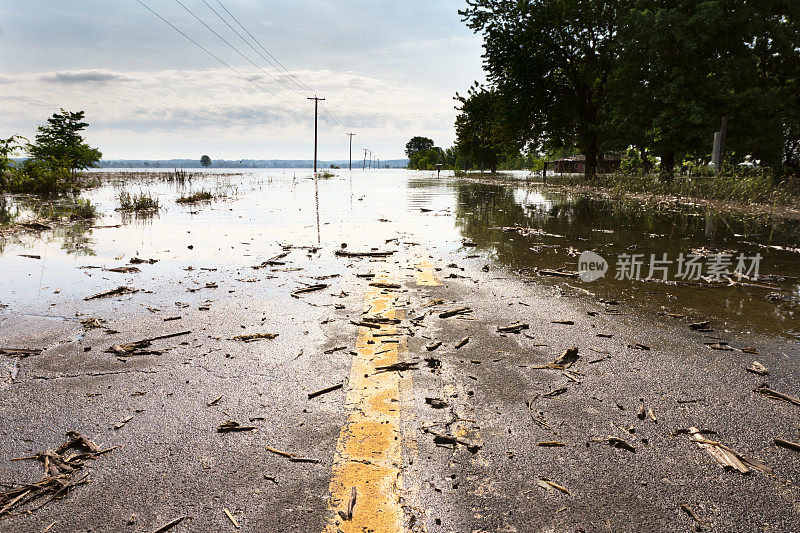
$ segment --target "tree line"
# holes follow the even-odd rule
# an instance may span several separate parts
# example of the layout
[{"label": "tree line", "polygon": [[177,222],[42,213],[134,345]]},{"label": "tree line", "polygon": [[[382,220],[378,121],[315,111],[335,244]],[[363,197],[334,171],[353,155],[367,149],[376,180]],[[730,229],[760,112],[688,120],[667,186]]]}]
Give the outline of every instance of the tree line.
[{"label": "tree line", "polygon": [[603,155],[633,151],[641,162],[659,160],[661,174],[668,178],[682,161],[709,162],[714,135],[725,116],[728,120],[726,162],[734,165],[746,161],[773,169],[780,176],[800,173],[800,3],[796,0],[743,1],[733,0],[467,0],[467,7],[460,12],[467,26],[484,37],[484,65],[488,84],[471,86],[465,95],[457,95],[456,152],[475,167],[495,169],[500,162],[524,152],[541,154],[574,151],[585,155],[587,177],[595,174]]}]

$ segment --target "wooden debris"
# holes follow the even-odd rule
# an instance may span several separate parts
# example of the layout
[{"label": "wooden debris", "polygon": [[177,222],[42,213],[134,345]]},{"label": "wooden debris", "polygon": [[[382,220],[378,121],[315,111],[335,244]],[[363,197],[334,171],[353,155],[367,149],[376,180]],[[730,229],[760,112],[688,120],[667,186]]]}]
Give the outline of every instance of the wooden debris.
[{"label": "wooden debris", "polygon": [[293,297],[296,297],[301,294],[323,290],[329,286],[326,284],[315,284],[295,290],[292,294]]},{"label": "wooden debris", "polygon": [[37,460],[42,463],[44,472],[40,481],[32,484],[21,484],[9,490],[0,493],[0,517],[24,506],[44,496],[51,497],[36,509],[53,500],[60,497],[73,488],[88,483],[88,474],[79,479],[73,479],[75,474],[83,468],[87,460],[92,459],[111,451],[117,447],[102,449],[89,439],[74,431],[66,432],[67,440],[54,451],[48,450],[29,457],[19,458],[12,460]]},{"label": "wooden debris", "polygon": [[164,533],[168,531],[182,522],[189,517],[188,516],[184,516],[173,520],[172,521],[157,529],[152,533]]},{"label": "wooden debris", "polygon": [[698,447],[705,450],[719,464],[724,468],[729,468],[734,470],[743,474],[748,474],[751,468],[768,473],[772,471],[772,469],[755,460],[747,458],[730,448],[716,441],[707,440],[699,429],[691,426],[688,430],[691,441],[697,443]]},{"label": "wooden debris", "polygon": [[546,365],[541,366],[531,367],[533,369],[548,369],[565,370],[571,367],[576,362],[579,357],[577,347],[568,349],[552,362]]},{"label": "wooden debris", "polygon": [[470,452],[475,453],[481,449],[482,445],[456,436],[448,435],[437,432],[429,428],[422,428],[423,431],[434,436],[434,444],[440,444],[453,445],[460,444],[466,447]]},{"label": "wooden debris", "polygon": [[407,362],[398,362],[391,365],[381,366],[376,367],[376,374],[378,373],[396,371],[416,370],[418,365],[418,361],[409,361]]},{"label": "wooden debris", "polygon": [[351,494],[346,511],[340,510],[338,512],[339,515],[343,520],[348,521],[352,520],[356,503],[357,497],[357,489],[354,485],[351,490]]},{"label": "wooden debris", "polygon": [[104,270],[109,272],[122,273],[130,274],[135,273],[139,273],[140,269],[134,266],[122,266],[118,267],[105,269]]},{"label": "wooden debris", "polygon": [[697,523],[698,527],[702,526],[703,522],[697,514],[686,504],[681,504],[680,506],[683,511],[693,520]]},{"label": "wooden debris", "polygon": [[33,259],[41,259],[41,257],[40,255],[22,254],[17,254],[21,257]]},{"label": "wooden debris", "polygon": [[277,455],[287,458],[290,462],[307,463],[318,463],[321,462],[317,459],[303,457],[287,452],[276,449],[269,446],[265,446],[266,450]]},{"label": "wooden debris", "polygon": [[498,326],[497,331],[501,333],[512,333],[517,334],[524,330],[529,329],[529,325],[525,323],[518,323],[520,324],[509,325],[511,326],[499,327]]},{"label": "wooden debris", "polygon": [[369,284],[369,286],[381,288],[386,289],[400,289],[402,285],[391,283],[378,282],[374,282]]},{"label": "wooden debris", "polygon": [[33,355],[38,355],[42,353],[43,349],[27,348],[20,348],[0,347],[0,355],[6,355],[17,358],[22,358],[27,357]]},{"label": "wooden debris", "polygon": [[800,453],[800,444],[789,441],[784,440],[777,437],[773,439],[775,445],[796,451]]},{"label": "wooden debris", "polygon": [[435,341],[425,346],[427,351],[432,351],[436,349],[442,345],[442,341]]},{"label": "wooden debris", "polygon": [[575,324],[574,321],[570,320],[554,320],[556,321],[551,321],[552,324],[569,325],[573,325]]},{"label": "wooden debris", "polygon": [[223,397],[223,395],[221,395],[219,396],[207,403],[207,407],[211,407],[217,404]]},{"label": "wooden debris", "polygon": [[380,251],[358,252],[353,252],[342,250],[336,250],[335,255],[339,257],[359,258],[364,257],[388,257],[395,253],[393,251]]},{"label": "wooden debris", "polygon": [[[136,355],[144,355],[150,352],[145,351],[142,349],[149,347],[153,341],[166,339],[186,335],[191,333],[191,331],[184,331],[182,332],[168,334],[132,342],[113,345],[105,351],[108,353],[112,353],[123,356]],[[161,352],[153,352],[157,354]]]},{"label": "wooden debris", "polygon": [[254,426],[242,426],[238,421],[228,420],[218,426],[217,431],[218,433],[241,432],[248,431],[252,431],[258,428]]},{"label": "wooden debris", "polygon": [[103,328],[102,323],[103,321],[97,318],[91,317],[93,318],[88,318],[81,321],[82,326],[87,329],[92,329]]},{"label": "wooden debris", "polygon": [[538,441],[537,446],[542,447],[564,447],[567,445],[563,443],[556,441],[545,441],[543,442],[539,442]]},{"label": "wooden debris", "polygon": [[264,268],[270,266],[277,266],[284,265],[286,262],[279,261],[289,255],[289,252],[284,252],[277,255],[263,262],[259,265],[253,266],[252,269],[257,269]]},{"label": "wooden debris", "polygon": [[769,373],[767,368],[764,365],[757,361],[754,361],[750,367],[746,369],[749,372],[759,375],[766,375]]},{"label": "wooden debris", "polygon": [[231,522],[236,530],[240,528],[240,526],[235,519],[231,513],[227,508],[223,508],[224,513]]},{"label": "wooden debris", "polygon": [[351,324],[355,325],[369,328],[374,329],[380,329],[381,325],[380,324],[372,323],[364,321],[351,321]]},{"label": "wooden debris", "polygon": [[569,390],[565,387],[561,387],[553,390],[549,392],[542,395],[545,398],[552,398],[567,392]]},{"label": "wooden debris", "polygon": [[128,261],[132,264],[154,264],[159,261],[157,260],[159,259],[141,259],[137,257],[133,257]]},{"label": "wooden debris", "polygon": [[129,416],[117,423],[112,427],[116,430],[122,429],[121,428],[123,427],[134,418],[133,416]]},{"label": "wooden debris", "polygon": [[100,293],[84,298],[85,302],[86,301],[103,298],[136,293],[140,290],[131,287],[125,286],[121,286],[114,289]]},{"label": "wooden debris", "polygon": [[579,278],[579,272],[566,271],[545,269],[539,269],[536,271],[540,274],[552,276],[562,277],[569,278]]},{"label": "wooden debris", "polygon": [[606,439],[610,446],[620,449],[623,449],[635,453],[636,451],[635,447],[623,439],[614,436],[610,436]]},{"label": "wooden debris", "polygon": [[455,349],[458,349],[464,346],[470,341],[470,336],[462,338],[455,346]]},{"label": "wooden debris", "polygon": [[472,312],[472,309],[469,307],[461,307],[446,311],[439,314],[439,318],[444,319],[462,315],[467,314]]},{"label": "wooden debris", "polygon": [[318,396],[343,388],[344,383],[342,382],[331,386],[308,394],[308,399],[312,399]]},{"label": "wooden debris", "polygon": [[689,324],[689,328],[692,330],[699,331],[697,330],[704,331],[709,331],[711,330],[710,325],[710,321],[704,321],[700,322]]},{"label": "wooden debris", "polygon": [[564,487],[545,478],[541,478],[537,481],[537,485],[546,490],[550,491],[554,489],[562,493],[567,495],[571,495],[570,491],[569,491]]},{"label": "wooden debris", "polygon": [[426,404],[430,405],[433,409],[441,409],[447,407],[448,403],[444,400],[440,398],[430,397],[426,397],[425,400]]},{"label": "wooden debris", "polygon": [[800,406],[800,399],[771,389],[763,385],[761,385],[753,391],[769,397],[770,398],[776,400],[784,401],[795,405]]},{"label": "wooden debris", "polygon": [[235,336],[230,340],[240,341],[248,343],[255,342],[261,340],[272,340],[276,338],[279,334],[275,333],[255,333],[249,334]]}]

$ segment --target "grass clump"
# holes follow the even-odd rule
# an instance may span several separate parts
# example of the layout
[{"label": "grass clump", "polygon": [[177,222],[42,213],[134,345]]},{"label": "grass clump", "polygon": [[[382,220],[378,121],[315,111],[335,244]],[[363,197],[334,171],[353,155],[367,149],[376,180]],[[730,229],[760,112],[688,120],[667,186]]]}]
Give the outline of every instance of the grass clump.
[{"label": "grass clump", "polygon": [[120,205],[120,210],[127,211],[133,211],[158,210],[160,206],[157,198],[153,198],[149,193],[140,192],[134,195],[131,194],[126,191],[120,192],[118,197]]},{"label": "grass clump", "polygon": [[196,192],[189,195],[184,195],[176,199],[177,203],[186,204],[190,204],[205,201],[211,201],[214,197],[211,192],[203,190]]},{"label": "grass clump", "polygon": [[78,198],[70,209],[70,214],[69,216],[71,220],[84,220],[95,219],[100,215],[96,205],[92,204],[88,199],[82,199]]},{"label": "grass clump", "polygon": [[328,170],[324,170],[316,174],[319,179],[329,179],[335,177],[336,175],[332,172]]}]

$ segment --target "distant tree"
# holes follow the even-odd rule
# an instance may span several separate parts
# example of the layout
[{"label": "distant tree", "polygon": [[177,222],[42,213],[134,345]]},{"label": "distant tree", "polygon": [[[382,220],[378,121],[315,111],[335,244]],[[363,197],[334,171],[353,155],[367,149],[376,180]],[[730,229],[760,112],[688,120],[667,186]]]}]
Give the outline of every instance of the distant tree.
[{"label": "distant tree", "polygon": [[212,162],[211,158],[207,155],[203,155],[200,160],[200,162],[202,166],[207,168],[211,166]]},{"label": "distant tree", "polygon": [[62,168],[67,170],[73,175],[80,170],[96,166],[102,155],[99,150],[88,145],[80,133],[90,125],[84,121],[84,111],[72,112],[65,111],[63,107],[59,113],[55,113],[47,120],[47,124],[38,127],[38,132],[35,138],[35,142],[27,145],[27,150],[32,159],[45,166]]},{"label": "distant tree", "polygon": [[405,154],[406,152],[407,157],[411,158],[413,154],[427,151],[433,149],[435,144],[433,140],[428,138],[419,136],[414,136],[406,145]]}]

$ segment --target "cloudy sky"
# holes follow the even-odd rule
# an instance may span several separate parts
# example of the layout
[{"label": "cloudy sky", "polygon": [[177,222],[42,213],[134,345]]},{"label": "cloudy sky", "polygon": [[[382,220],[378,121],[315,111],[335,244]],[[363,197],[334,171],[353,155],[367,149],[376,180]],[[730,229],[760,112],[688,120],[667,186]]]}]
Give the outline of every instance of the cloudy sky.
[{"label": "cloudy sky", "polygon": [[[402,158],[405,141],[416,134],[431,137],[442,147],[453,144],[454,94],[481,78],[481,40],[465,27],[457,13],[465,0],[145,0],[141,1],[252,81],[247,81],[183,37],[135,0],[0,0],[0,138],[16,132],[32,139],[36,127],[57,109],[85,110],[91,126],[86,135],[109,159],[161,159],[209,154],[212,158],[303,159],[313,158],[313,103],[305,99],[315,93],[328,99],[320,119],[320,159],[347,158],[347,131],[355,131],[354,157],[366,146],[383,159]],[[221,6],[226,7],[259,42],[247,44],[230,27],[249,38]],[[187,11],[181,3],[244,55],[239,55]],[[288,71],[272,68],[264,58],[271,60],[272,54]]]}]

